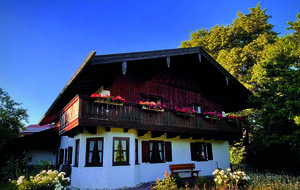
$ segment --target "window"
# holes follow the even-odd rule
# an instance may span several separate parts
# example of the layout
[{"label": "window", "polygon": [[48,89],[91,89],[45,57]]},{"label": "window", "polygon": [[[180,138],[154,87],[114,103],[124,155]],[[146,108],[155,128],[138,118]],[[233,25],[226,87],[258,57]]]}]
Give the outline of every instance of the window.
[{"label": "window", "polygon": [[165,162],[172,161],[172,155],[171,142],[157,141],[142,141],[142,162],[158,163],[162,163]]},{"label": "window", "polygon": [[129,165],[129,138],[115,137],[113,139],[113,166],[124,165]]},{"label": "window", "polygon": [[78,138],[75,142],[75,160],[74,167],[78,167],[79,153],[79,142],[80,142]]},{"label": "window", "polygon": [[64,160],[64,164],[67,164],[68,160],[68,150],[69,149],[65,148],[65,155]]},{"label": "window", "polygon": [[68,164],[72,164],[72,157],[73,147],[68,147]]},{"label": "window", "polygon": [[64,153],[64,149],[60,149],[59,154],[59,164],[63,164]]},{"label": "window", "polygon": [[194,104],[192,108],[194,110],[199,114],[201,113],[201,106],[196,104]]},{"label": "window", "polygon": [[139,164],[138,161],[138,139],[135,139],[135,163],[136,165]]},{"label": "window", "polygon": [[100,138],[87,138],[86,153],[86,166],[103,166],[103,137],[98,137]]},{"label": "window", "polygon": [[213,160],[212,148],[212,144],[211,143],[197,142],[192,142],[190,143],[191,155],[191,160],[194,161],[202,161]]}]

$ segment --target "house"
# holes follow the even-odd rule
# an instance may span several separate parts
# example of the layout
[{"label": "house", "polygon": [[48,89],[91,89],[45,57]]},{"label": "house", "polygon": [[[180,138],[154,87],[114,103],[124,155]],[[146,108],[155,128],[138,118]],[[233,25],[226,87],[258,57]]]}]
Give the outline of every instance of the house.
[{"label": "house", "polygon": [[196,169],[202,170],[199,175],[205,176],[210,175],[217,167],[226,168],[230,166],[229,147],[228,141],[242,137],[242,130],[239,122],[231,122],[214,115],[205,115],[206,112],[225,113],[241,110],[250,107],[247,103],[248,98],[251,93],[200,47],[194,48],[174,49],[105,55],[97,55],[92,51],[49,108],[42,119],[40,125],[54,123],[59,125],[59,135],[73,138],[71,186],[83,189],[109,189],[135,186],[144,182],[154,181],[159,177],[163,177],[165,171],[169,171],[169,164],[195,163]]},{"label": "house", "polygon": [[41,160],[45,161],[49,161],[52,165],[56,165],[56,155],[57,149],[60,145],[60,138],[59,133],[57,127],[51,124],[47,125],[28,125],[25,129],[20,131],[21,137],[14,139],[7,143],[8,154],[15,155],[28,158],[29,164],[41,164],[40,162]]}]

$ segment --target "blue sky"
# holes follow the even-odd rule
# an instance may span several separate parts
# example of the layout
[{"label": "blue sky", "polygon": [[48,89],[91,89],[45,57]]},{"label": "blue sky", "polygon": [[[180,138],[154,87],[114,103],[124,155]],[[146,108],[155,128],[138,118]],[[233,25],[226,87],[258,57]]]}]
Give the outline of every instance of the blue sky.
[{"label": "blue sky", "polygon": [[[203,28],[209,28],[216,25],[231,24],[236,17],[238,11],[248,15],[250,7],[255,7],[259,1],[251,0],[209,0],[205,1],[197,0],[180,1],[176,0],[135,0],[61,0],[22,0],[16,1],[0,0],[0,88],[8,92],[12,99],[22,104],[22,107],[28,110],[29,118],[29,124],[37,124],[57,96],[90,52],[95,50],[97,54],[106,54],[177,48],[182,41],[189,39],[190,31]],[[287,21],[295,21],[297,13],[300,12],[300,0],[281,1],[277,0],[266,0],[261,2],[262,9],[267,9],[267,14],[273,17],[268,21],[275,26],[275,31],[286,34]]]}]

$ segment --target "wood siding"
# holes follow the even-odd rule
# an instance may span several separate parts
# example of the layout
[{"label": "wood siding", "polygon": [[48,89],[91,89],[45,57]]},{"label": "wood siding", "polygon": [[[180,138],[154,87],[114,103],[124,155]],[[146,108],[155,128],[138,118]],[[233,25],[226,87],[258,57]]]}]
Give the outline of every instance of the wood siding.
[{"label": "wood siding", "polygon": [[152,79],[152,80],[144,82],[140,77],[133,73],[129,73],[125,75],[119,75],[115,80],[112,85],[106,88],[106,90],[110,90],[111,95],[115,96],[119,95],[124,98],[129,102],[137,103],[140,101],[147,101],[142,95],[147,95],[161,97],[165,105],[169,108],[174,109],[176,105],[178,107],[183,107],[192,106],[193,104],[197,104],[202,105],[202,111],[217,111],[221,113],[223,108],[221,104],[213,100],[208,97],[203,97],[201,94],[201,88],[195,83],[191,82],[187,76],[183,75],[179,76],[175,76],[174,74],[167,73],[166,76],[158,71]]}]

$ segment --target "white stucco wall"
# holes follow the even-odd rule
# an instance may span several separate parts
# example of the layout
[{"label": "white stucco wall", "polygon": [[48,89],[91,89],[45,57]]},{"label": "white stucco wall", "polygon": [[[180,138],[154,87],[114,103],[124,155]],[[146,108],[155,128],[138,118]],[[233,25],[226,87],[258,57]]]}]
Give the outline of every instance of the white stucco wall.
[{"label": "white stucco wall", "polygon": [[59,149],[63,149],[67,148],[71,146],[73,147],[74,143],[74,139],[67,136],[61,136],[61,143]]},{"label": "white stucco wall", "polygon": [[[137,131],[131,128],[127,133],[123,133],[123,129],[111,128],[111,132],[106,132],[105,128],[99,127],[98,128],[97,134],[93,135],[85,132],[74,137],[73,146],[73,163],[74,165],[75,147],[75,140],[80,138],[80,150],[78,167],[72,167],[71,184],[73,186],[82,189],[101,189],[105,188],[112,189],[126,186],[129,187],[135,186],[143,182],[155,181],[158,177],[162,178],[166,170],[170,173],[169,165],[172,164],[195,163],[197,170],[201,170],[199,175],[202,176],[212,175],[212,173],[217,167],[224,168],[228,168],[230,164],[229,150],[228,141],[210,141],[186,139],[182,141],[179,137],[171,139],[167,139],[165,134],[159,138],[151,139],[151,133],[149,132],[142,137],[137,137]],[[155,140],[172,141],[172,162],[149,164],[151,163],[142,163],[142,149],[141,142],[145,140]],[[86,138],[90,137],[104,137],[103,152],[103,167],[85,167]],[[113,146],[113,137],[129,137],[129,166],[112,166]],[[191,161],[190,142],[203,142],[212,143],[213,153],[213,160],[199,162]],[[135,139],[138,139],[138,153],[139,165],[135,165]]]},{"label": "white stucco wall", "polygon": [[25,156],[33,158],[31,164],[38,164],[37,162],[41,160],[45,161],[49,161],[53,164],[55,164],[56,158],[56,150],[54,149],[30,149],[26,151]]}]

